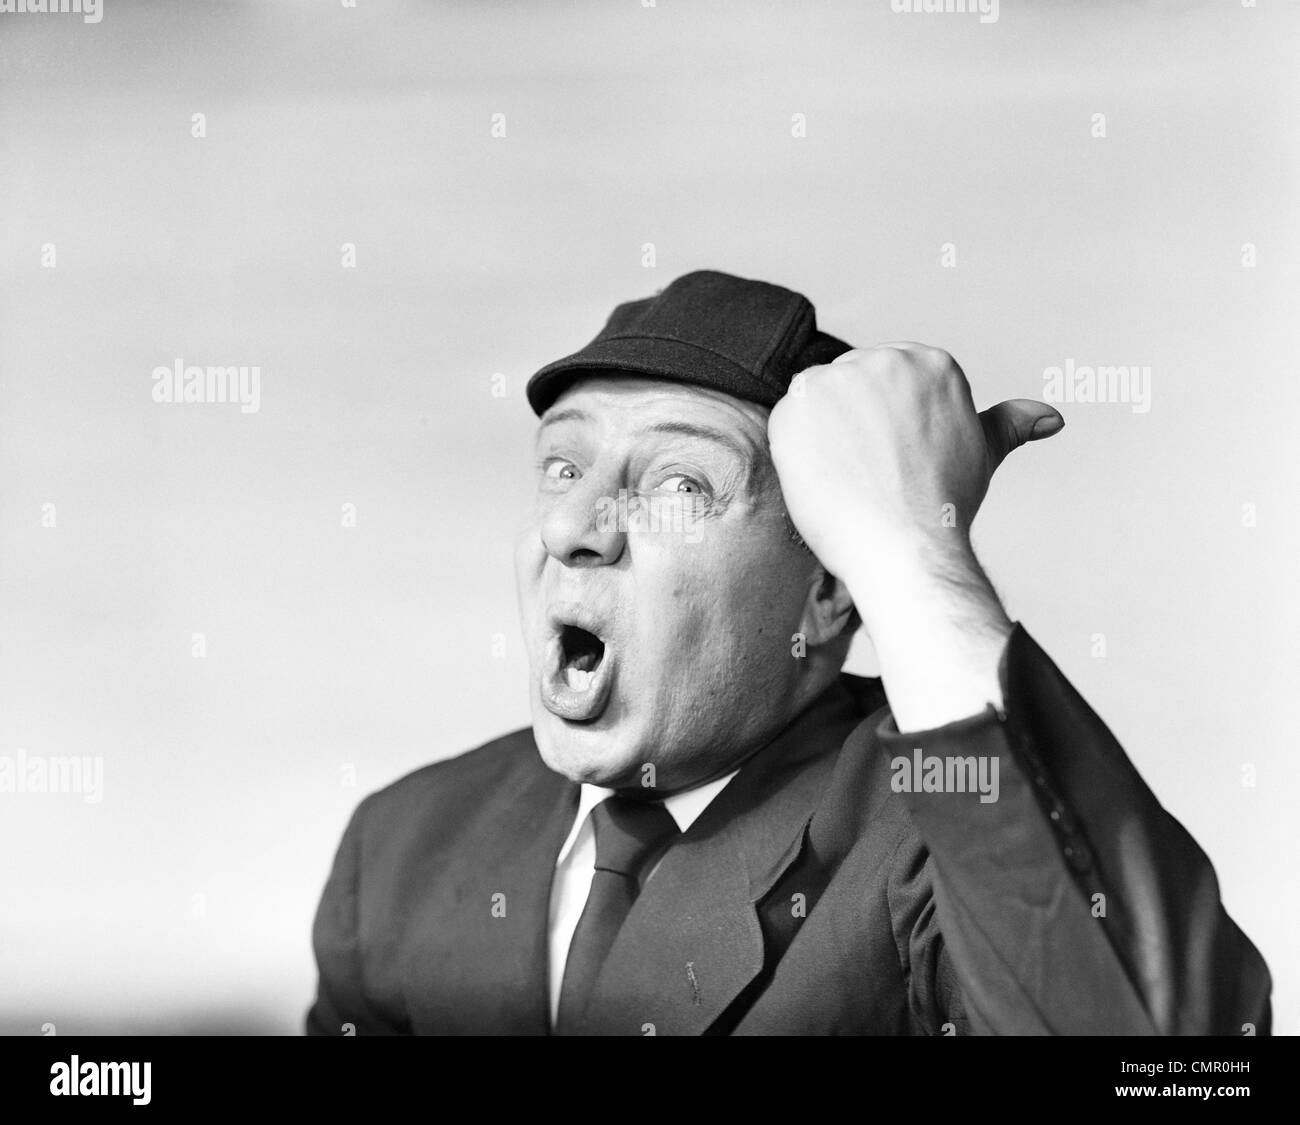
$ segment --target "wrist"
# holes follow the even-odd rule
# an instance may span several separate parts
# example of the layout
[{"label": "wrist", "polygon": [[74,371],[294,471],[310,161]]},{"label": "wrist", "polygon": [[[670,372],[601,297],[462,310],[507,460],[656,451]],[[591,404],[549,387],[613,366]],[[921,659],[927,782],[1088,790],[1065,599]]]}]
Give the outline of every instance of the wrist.
[{"label": "wrist", "polygon": [[886,563],[864,568],[846,580],[879,662],[882,680],[900,731],[931,729],[981,712],[988,705],[1004,708],[999,673],[1001,657],[1013,626],[968,545],[932,544],[929,550],[892,553]]},{"label": "wrist", "polygon": [[965,533],[955,528],[937,535],[892,538],[888,543],[877,542],[873,550],[865,551],[842,576],[865,626],[878,632],[888,632],[893,626],[910,627],[919,619],[948,616],[953,603],[977,606],[996,614],[1002,609]]}]

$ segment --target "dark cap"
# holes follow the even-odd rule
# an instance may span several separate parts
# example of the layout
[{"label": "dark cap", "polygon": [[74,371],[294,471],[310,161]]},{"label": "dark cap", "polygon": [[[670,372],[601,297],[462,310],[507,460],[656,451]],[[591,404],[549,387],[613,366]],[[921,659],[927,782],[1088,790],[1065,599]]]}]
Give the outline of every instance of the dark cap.
[{"label": "dark cap", "polygon": [[794,375],[810,366],[827,363],[852,346],[817,329],[814,306],[802,295],[782,287],[713,271],[700,271],[681,276],[655,296],[618,305],[595,340],[578,352],[545,366],[529,379],[526,392],[530,406],[540,416],[569,384],[583,375],[625,373],[710,387],[771,408],[785,393]]}]

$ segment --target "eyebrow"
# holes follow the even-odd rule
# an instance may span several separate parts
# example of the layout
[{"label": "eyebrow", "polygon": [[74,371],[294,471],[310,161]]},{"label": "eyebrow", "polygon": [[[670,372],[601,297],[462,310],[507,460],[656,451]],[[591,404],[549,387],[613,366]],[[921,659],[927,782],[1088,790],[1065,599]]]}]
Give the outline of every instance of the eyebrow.
[{"label": "eyebrow", "polygon": [[550,413],[549,411],[539,424],[539,431],[551,425],[566,421],[585,421],[590,420],[590,416],[584,411],[572,407]]},{"label": "eyebrow", "polygon": [[687,422],[667,421],[646,427],[643,432],[692,437],[711,441],[724,445],[752,466],[755,460],[756,450],[740,439],[724,431],[710,427]]}]

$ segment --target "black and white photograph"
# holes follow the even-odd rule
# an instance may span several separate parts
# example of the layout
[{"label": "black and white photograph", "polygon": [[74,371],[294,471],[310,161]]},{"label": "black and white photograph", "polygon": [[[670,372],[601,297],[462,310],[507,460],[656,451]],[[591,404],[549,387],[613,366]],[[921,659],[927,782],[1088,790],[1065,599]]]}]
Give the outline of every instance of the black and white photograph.
[{"label": "black and white photograph", "polygon": [[[319,1038],[875,1037],[889,1069],[941,1088],[921,1037],[1075,1039],[1071,1048],[936,1044],[945,1058],[1051,1068],[1057,1099],[1258,1101],[1264,1040],[1300,1034],[1300,771],[1293,715],[1300,663],[1296,328],[1300,291],[1300,5],[1275,0],[0,0],[0,1035],[41,1041],[2,1069],[41,1113],[71,1098],[158,1109],[193,1104],[187,1059],[202,1042],[236,1068],[292,1057],[302,1075],[420,1066],[399,1044],[320,1045]],[[655,1050],[508,1048],[548,1069],[650,1064]]]}]

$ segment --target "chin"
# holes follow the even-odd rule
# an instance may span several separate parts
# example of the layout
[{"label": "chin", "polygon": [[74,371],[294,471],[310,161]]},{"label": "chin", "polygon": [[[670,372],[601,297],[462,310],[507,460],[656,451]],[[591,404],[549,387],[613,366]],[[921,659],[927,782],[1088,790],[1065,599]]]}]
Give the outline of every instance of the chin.
[{"label": "chin", "polygon": [[534,736],[541,758],[548,768],[577,783],[611,788],[639,784],[641,767],[645,762],[608,726],[598,729],[569,722],[542,710],[534,719]]}]

